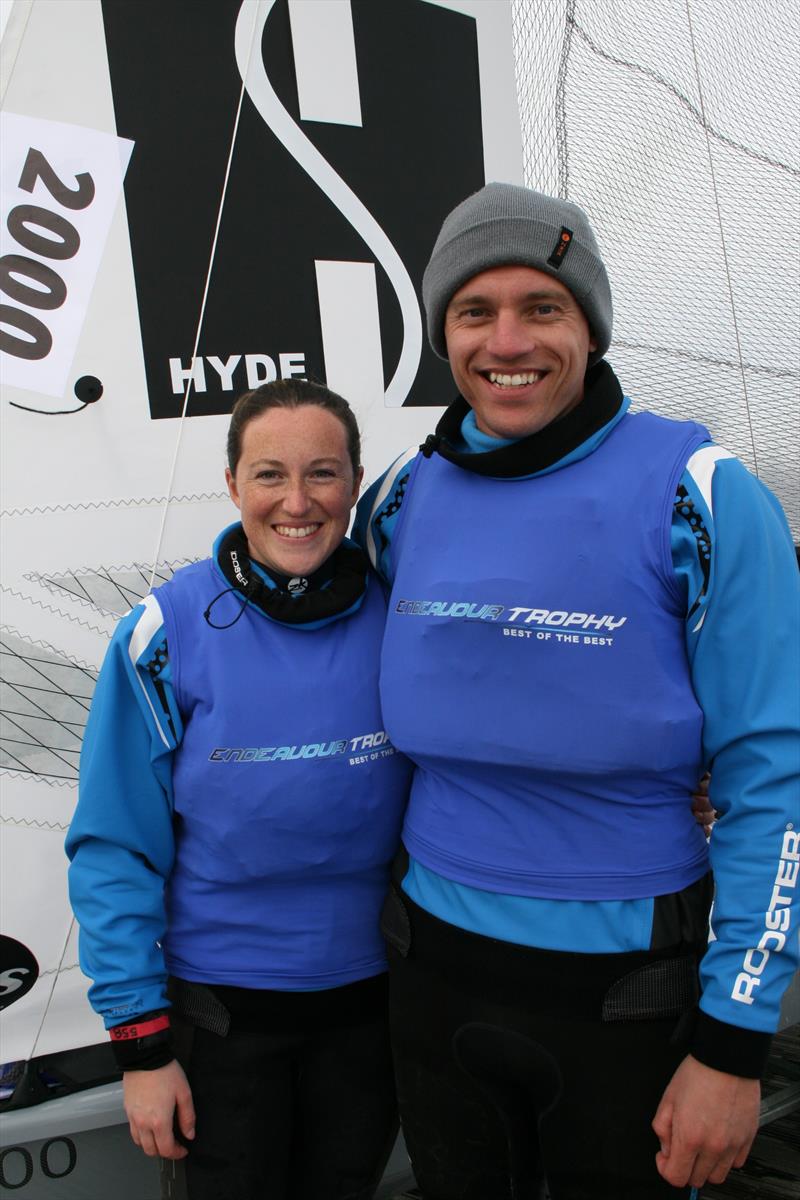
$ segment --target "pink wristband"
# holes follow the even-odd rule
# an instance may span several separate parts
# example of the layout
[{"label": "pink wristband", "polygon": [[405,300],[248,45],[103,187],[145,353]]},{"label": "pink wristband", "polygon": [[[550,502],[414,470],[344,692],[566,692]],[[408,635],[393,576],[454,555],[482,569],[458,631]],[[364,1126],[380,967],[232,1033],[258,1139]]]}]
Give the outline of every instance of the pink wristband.
[{"label": "pink wristband", "polygon": [[114,1027],[109,1030],[109,1034],[112,1041],[127,1041],[141,1038],[169,1028],[170,1024],[168,1015],[162,1015],[143,1022]]}]

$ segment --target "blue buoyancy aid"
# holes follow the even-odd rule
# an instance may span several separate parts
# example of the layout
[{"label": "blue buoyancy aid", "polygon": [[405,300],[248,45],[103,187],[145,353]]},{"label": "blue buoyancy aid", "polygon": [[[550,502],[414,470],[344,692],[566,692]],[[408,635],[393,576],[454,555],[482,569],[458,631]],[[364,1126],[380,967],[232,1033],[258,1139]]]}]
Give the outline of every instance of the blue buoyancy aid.
[{"label": "blue buoyancy aid", "polygon": [[375,670],[386,609],[381,589],[372,578],[360,607],[312,631],[271,620],[249,603],[229,628],[212,628],[203,616],[222,581],[208,560],[182,570],[155,594],[164,616],[176,697],[186,731],[174,759],[176,861],[167,889],[167,937],[164,948],[168,970],[182,978],[243,986],[292,989],[332,987],[369,976],[386,968],[377,919],[392,857],[398,844],[411,767],[388,742],[380,712]]},{"label": "blue buoyancy aid", "polygon": [[692,450],[709,437],[701,425],[628,414],[594,453],[565,469],[525,480],[501,480],[471,473],[435,455],[416,459],[395,537],[397,567],[382,654],[381,693],[385,723],[394,744],[417,764],[403,837],[412,857],[446,878],[499,893],[568,899],[626,899],[678,891],[707,870],[706,842],[691,814],[689,796],[700,775],[702,716],[691,687],[684,641],[685,608],[672,568],[669,538],[671,507],[678,479]]}]

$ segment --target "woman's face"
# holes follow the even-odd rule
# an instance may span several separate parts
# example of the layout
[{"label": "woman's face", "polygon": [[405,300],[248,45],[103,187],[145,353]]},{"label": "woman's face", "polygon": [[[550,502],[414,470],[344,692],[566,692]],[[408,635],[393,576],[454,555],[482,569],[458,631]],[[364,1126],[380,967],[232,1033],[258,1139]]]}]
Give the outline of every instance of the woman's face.
[{"label": "woman's face", "polygon": [[267,567],[290,576],[307,576],[313,573],[340,544],[346,533],[352,508],[358,496],[363,470],[354,478],[348,451],[345,427],[335,415],[319,406],[306,404],[298,408],[273,408],[250,420],[242,432],[241,453],[234,473],[226,469],[226,478],[231,498],[239,510],[251,558]]}]

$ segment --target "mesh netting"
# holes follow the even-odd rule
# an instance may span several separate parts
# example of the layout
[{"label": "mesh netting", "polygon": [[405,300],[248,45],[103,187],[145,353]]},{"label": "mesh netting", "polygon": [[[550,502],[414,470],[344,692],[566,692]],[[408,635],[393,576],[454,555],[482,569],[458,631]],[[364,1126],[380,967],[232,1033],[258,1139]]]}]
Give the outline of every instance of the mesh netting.
[{"label": "mesh netting", "polygon": [[798,149],[800,14],[792,0],[665,0],[645,7],[637,0],[512,0],[518,87],[527,185],[578,201],[593,219],[612,284],[615,311],[614,338],[608,357],[635,404],[672,417],[692,417],[709,425],[715,440],[740,456],[781,497],[796,539],[800,538],[800,479],[796,465],[800,429],[800,253],[798,247],[800,184]]}]

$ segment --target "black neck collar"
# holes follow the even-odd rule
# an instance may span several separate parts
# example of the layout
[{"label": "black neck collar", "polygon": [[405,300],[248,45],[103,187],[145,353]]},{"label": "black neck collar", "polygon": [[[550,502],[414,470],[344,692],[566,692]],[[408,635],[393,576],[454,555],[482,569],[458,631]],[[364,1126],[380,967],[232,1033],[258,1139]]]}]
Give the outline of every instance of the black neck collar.
[{"label": "black neck collar", "polygon": [[270,579],[278,590],[284,593],[295,595],[318,590],[329,584],[335,575],[334,555],[331,555],[317,570],[310,574],[304,576],[283,574],[265,564],[256,562],[258,569]]},{"label": "black neck collar", "polygon": [[341,545],[326,562],[328,585],[298,595],[268,586],[253,568],[243,528],[240,524],[232,527],[219,543],[216,559],[219,568],[232,590],[273,620],[290,625],[303,625],[332,619],[348,611],[363,594],[366,586],[367,558],[360,549],[352,545]]},{"label": "black neck collar", "polygon": [[471,408],[460,395],[446,410],[434,431],[420,448],[427,458],[434,452],[455,465],[476,474],[503,479],[520,478],[541,471],[554,464],[597,432],[618,413],[624,398],[619,382],[609,364],[602,360],[586,373],[584,396],[580,403],[563,417],[537,432],[503,447],[484,452],[459,451],[454,448],[462,440],[461,425]]}]

